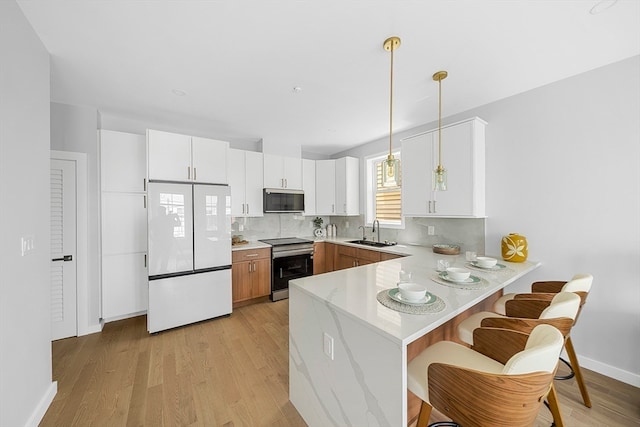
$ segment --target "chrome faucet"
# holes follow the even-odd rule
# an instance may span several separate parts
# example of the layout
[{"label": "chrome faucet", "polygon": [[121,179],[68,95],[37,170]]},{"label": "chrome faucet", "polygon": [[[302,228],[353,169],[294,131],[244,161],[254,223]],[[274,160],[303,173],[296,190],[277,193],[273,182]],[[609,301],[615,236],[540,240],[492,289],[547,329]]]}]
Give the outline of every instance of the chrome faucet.
[{"label": "chrome faucet", "polygon": [[365,232],[365,228],[364,226],[360,226],[357,228],[362,229],[362,239],[363,241],[366,240]]},{"label": "chrome faucet", "polygon": [[[380,225],[378,220],[376,219],[374,219],[372,229],[372,233],[375,233],[377,229],[377,241],[380,242]],[[378,227],[376,228],[376,223]]]}]

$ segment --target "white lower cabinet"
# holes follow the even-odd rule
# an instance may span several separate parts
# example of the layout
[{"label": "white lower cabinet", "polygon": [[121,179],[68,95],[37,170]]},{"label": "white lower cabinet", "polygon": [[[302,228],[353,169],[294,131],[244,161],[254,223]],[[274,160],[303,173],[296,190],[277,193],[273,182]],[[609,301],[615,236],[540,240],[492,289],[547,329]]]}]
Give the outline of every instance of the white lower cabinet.
[{"label": "white lower cabinet", "polygon": [[119,319],[146,312],[148,305],[148,275],[146,265],[146,253],[141,253],[106,255],[102,257],[102,316],[106,321]]},{"label": "white lower cabinet", "polygon": [[438,129],[405,139],[402,143],[402,211],[404,216],[459,217],[485,217],[485,122],[478,118],[468,120],[450,125],[442,128],[442,164],[447,171],[448,190],[436,192],[432,190],[433,171],[438,163]]}]

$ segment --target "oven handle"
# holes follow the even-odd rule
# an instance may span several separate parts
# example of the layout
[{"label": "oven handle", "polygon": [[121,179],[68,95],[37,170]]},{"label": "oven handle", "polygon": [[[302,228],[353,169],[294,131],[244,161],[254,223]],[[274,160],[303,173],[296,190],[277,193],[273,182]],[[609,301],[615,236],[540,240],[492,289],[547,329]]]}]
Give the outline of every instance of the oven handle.
[{"label": "oven handle", "polygon": [[291,250],[278,252],[274,252],[273,255],[273,259],[281,258],[290,256],[301,255],[313,255],[313,250],[305,249],[301,249],[297,250]]}]

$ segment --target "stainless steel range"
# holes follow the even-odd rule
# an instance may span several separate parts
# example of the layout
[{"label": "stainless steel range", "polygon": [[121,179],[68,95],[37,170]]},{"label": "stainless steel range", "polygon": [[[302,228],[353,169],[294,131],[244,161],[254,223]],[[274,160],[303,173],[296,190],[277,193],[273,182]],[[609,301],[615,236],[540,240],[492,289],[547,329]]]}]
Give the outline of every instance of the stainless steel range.
[{"label": "stainless steel range", "polygon": [[289,280],[313,275],[313,241],[299,238],[276,238],[259,240],[272,246],[272,262],[271,299],[275,301],[288,298],[289,294],[288,289]]}]

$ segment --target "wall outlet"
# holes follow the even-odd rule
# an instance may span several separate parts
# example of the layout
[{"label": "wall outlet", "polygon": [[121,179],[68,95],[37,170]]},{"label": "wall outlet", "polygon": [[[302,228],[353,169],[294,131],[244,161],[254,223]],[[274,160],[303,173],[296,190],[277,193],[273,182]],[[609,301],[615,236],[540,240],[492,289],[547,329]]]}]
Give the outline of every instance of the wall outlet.
[{"label": "wall outlet", "polygon": [[433,226],[428,226],[428,235],[432,236],[435,235],[435,227]]},{"label": "wall outlet", "polygon": [[325,332],[323,335],[323,348],[324,354],[332,360],[334,360],[334,339],[330,335]]},{"label": "wall outlet", "polygon": [[27,235],[29,236],[25,236],[21,237],[21,256],[24,256],[35,251],[35,239],[33,235]]},{"label": "wall outlet", "polygon": [[345,228],[349,228],[349,222],[347,221],[345,221],[345,226],[344,224]]}]

